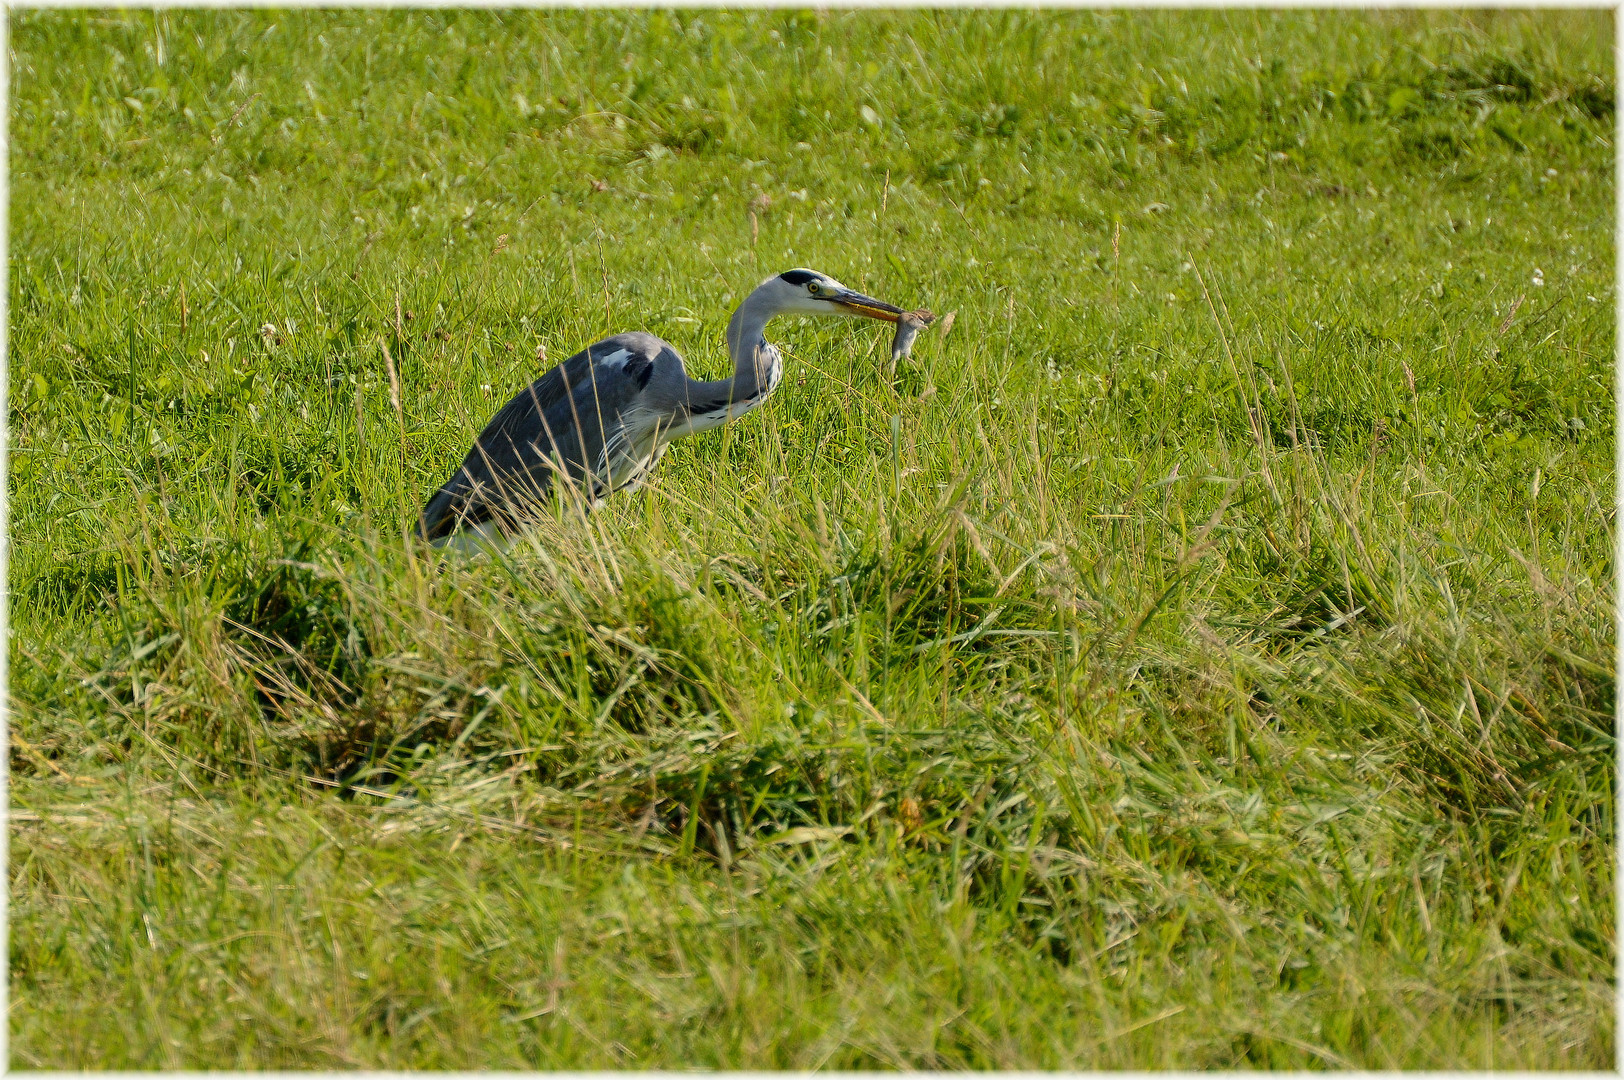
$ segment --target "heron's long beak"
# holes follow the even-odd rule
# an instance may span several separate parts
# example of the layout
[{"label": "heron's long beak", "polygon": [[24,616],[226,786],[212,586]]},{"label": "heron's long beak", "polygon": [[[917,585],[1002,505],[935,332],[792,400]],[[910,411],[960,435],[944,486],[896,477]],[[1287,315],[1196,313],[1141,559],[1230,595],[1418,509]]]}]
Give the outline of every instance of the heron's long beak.
[{"label": "heron's long beak", "polygon": [[895,323],[904,312],[899,308],[860,293],[849,290],[843,290],[836,295],[829,297],[830,301],[852,314]]}]

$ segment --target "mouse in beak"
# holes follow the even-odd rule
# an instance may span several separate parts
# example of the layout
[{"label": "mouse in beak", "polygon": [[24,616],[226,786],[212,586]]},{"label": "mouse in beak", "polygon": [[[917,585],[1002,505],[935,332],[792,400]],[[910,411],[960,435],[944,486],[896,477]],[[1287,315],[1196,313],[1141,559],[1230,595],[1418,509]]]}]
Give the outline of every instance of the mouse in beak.
[{"label": "mouse in beak", "polygon": [[923,308],[902,313],[897,317],[895,333],[891,349],[890,375],[894,377],[898,364],[909,357],[913,343],[919,332],[935,321],[936,316],[928,310]]}]

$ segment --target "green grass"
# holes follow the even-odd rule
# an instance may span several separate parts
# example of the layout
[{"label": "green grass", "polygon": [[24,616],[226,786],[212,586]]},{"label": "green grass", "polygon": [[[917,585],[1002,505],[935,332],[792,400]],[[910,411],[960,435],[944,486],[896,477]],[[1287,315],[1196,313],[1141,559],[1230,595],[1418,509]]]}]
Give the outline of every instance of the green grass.
[{"label": "green grass", "polygon": [[[10,331],[10,1049],[14,1067],[1042,1067],[1611,1068],[1614,1061],[1614,76],[1608,13],[236,12],[17,13],[12,20]],[[775,322],[788,374],[771,402],[735,426],[675,445],[650,488],[587,517],[565,505],[504,558],[444,559],[401,535],[493,409],[544,368],[607,332],[643,327],[671,339],[700,376],[722,375],[724,319],[757,280],[801,264],[897,303],[958,314],[890,381],[886,332],[873,324]]]}]

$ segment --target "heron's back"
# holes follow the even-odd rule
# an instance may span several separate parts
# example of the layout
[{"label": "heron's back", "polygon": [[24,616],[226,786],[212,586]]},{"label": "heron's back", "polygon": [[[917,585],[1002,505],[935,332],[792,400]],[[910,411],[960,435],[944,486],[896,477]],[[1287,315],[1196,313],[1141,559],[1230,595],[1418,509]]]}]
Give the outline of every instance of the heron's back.
[{"label": "heron's back", "polygon": [[460,529],[493,520],[510,531],[551,492],[555,472],[561,464],[572,485],[589,497],[596,495],[600,472],[607,473],[605,447],[622,429],[628,414],[633,413],[663,354],[682,362],[667,343],[647,333],[625,333],[600,341],[553,368],[515,396],[490,420],[453,476],[429,499],[418,524],[423,538],[436,541]]}]

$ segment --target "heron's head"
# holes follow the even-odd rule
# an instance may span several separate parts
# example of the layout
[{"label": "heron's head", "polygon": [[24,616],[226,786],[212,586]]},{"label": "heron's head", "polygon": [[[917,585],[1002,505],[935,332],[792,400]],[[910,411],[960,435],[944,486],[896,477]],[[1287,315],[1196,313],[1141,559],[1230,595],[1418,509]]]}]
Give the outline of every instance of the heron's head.
[{"label": "heron's head", "polygon": [[808,269],[793,269],[769,279],[760,286],[760,291],[771,291],[773,304],[779,312],[830,316],[857,316],[895,323],[902,312],[899,308],[850,289],[828,275]]}]

